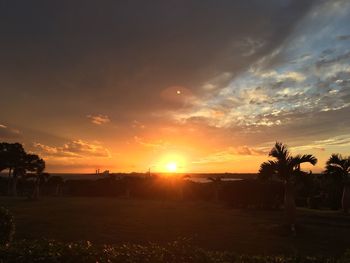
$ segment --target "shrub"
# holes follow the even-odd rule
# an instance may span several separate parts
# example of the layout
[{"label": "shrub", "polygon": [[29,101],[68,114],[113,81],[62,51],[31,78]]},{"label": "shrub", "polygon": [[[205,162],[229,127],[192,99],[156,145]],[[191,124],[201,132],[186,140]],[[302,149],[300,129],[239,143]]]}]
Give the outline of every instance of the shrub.
[{"label": "shrub", "polygon": [[214,252],[191,246],[187,241],[177,241],[161,246],[156,244],[142,245],[136,245],[130,244],[115,246],[106,245],[102,246],[95,245],[88,241],[75,243],[64,243],[51,240],[43,240],[39,241],[33,240],[27,241],[23,241],[14,243],[9,246],[0,246],[0,263],[58,263],[62,262],[67,263],[93,263],[97,262],[102,263],[109,262],[122,263],[140,263],[144,262],[155,263],[175,263],[179,262],[186,263],[264,263],[338,263],[348,262],[348,253],[344,257],[338,260],[331,258],[320,257],[284,256],[261,256],[239,255],[229,252]]},{"label": "shrub", "polygon": [[339,261],[339,263],[346,263],[350,262],[350,249],[348,249],[344,254]]},{"label": "shrub", "polygon": [[0,207],[0,245],[8,243],[12,241],[15,231],[15,225],[13,217],[11,213],[6,209],[2,207]]},{"label": "shrub", "polygon": [[312,196],[314,197],[309,197],[308,200],[308,207],[312,209],[319,209],[321,205],[322,201],[322,197],[320,196]]}]

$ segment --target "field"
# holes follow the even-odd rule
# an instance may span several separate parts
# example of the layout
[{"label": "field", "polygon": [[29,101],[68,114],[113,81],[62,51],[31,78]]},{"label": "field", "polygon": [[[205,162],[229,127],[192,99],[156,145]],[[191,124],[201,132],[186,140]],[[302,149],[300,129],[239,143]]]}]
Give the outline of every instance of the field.
[{"label": "field", "polygon": [[44,198],[38,201],[0,197],[0,206],[4,206],[11,210],[15,217],[17,228],[16,239],[30,239],[51,238],[63,241],[89,240],[96,243],[118,244],[127,242],[141,244],[149,242],[163,243],[185,237],[189,239],[195,245],[213,250],[230,250],[238,253],[257,254],[279,254],[336,255],[343,253],[346,248],[350,248],[350,217],[337,212],[298,209],[298,227],[296,237],[290,236],[282,225],[283,219],[283,211],[268,211],[236,210],[228,208],[221,204],[193,202],[132,200],[105,198]]}]

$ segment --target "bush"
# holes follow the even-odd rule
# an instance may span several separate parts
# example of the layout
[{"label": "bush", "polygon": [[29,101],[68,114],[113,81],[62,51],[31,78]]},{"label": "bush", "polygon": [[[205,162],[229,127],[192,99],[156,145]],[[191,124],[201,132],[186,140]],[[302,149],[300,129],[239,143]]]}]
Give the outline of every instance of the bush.
[{"label": "bush", "polygon": [[282,183],[278,182],[261,182],[257,180],[241,180],[239,181],[225,182],[222,187],[222,194],[221,199],[234,208],[244,208],[267,209],[278,209],[282,206],[283,202],[284,194],[284,187]]},{"label": "bush", "polygon": [[15,231],[15,225],[13,217],[11,213],[6,209],[2,207],[0,207],[0,245],[8,243],[12,241]]},{"label": "bush", "polygon": [[312,209],[319,209],[321,205],[322,201],[322,197],[320,196],[312,196],[314,197],[309,197],[308,200],[308,207]]},{"label": "bush", "polygon": [[240,256],[230,252],[214,252],[191,246],[185,241],[176,241],[163,246],[155,244],[143,245],[134,245],[130,244],[117,246],[108,246],[110,245],[99,246],[95,245],[88,241],[76,243],[64,243],[51,240],[47,240],[37,241],[33,240],[29,241],[23,241],[14,243],[10,246],[0,246],[0,263],[58,263],[62,262],[69,263],[93,263],[97,262],[102,263],[106,262],[125,263],[140,263],[144,262],[155,263],[175,263],[179,262],[188,263],[194,262],[207,263],[228,263],[230,262],[237,263],[325,263],[348,262],[348,253],[344,257],[338,260],[330,258],[318,257],[278,256],[250,256],[248,255]]}]

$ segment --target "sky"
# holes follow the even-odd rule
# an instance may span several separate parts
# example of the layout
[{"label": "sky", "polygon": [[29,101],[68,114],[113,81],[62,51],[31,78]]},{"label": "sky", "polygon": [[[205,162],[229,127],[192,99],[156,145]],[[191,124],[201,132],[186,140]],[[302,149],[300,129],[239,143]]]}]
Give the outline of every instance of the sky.
[{"label": "sky", "polygon": [[328,157],[333,153],[350,154],[350,2],[346,0],[239,0],[235,1],[215,0],[94,1],[90,0],[62,1],[36,1],[0,0],[0,141],[21,142],[28,151],[36,153],[45,159],[48,172],[93,172],[97,169],[124,172],[166,171],[166,167],[177,165],[177,172],[257,172],[261,163],[268,159],[268,153],[276,140],[287,144],[293,154],[314,154],[320,162],[311,170],[321,172]]}]

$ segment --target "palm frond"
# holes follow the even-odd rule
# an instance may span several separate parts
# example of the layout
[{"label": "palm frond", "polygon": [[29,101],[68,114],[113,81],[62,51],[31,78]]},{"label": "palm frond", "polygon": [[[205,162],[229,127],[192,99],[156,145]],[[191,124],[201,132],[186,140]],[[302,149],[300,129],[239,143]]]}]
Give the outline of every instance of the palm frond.
[{"label": "palm frond", "polygon": [[345,165],[347,173],[350,173],[350,156],[348,156],[345,161]]},{"label": "palm frond", "polygon": [[341,166],[337,165],[328,164],[327,166],[326,164],[326,168],[324,172],[323,173],[327,175],[336,176],[341,176],[343,173],[344,172]]},{"label": "palm frond", "polygon": [[275,175],[282,179],[287,181],[294,177],[298,175],[305,175],[309,174],[300,170],[300,164],[308,162],[314,166],[317,162],[317,158],[311,154],[292,156],[289,151],[287,146],[280,142],[276,142],[269,154],[268,155],[277,159],[274,161],[269,161],[261,164],[259,172],[259,178],[265,178],[265,177],[269,178],[273,175]]},{"label": "palm frond", "polygon": [[325,170],[323,173],[334,177],[347,177],[350,171],[350,156],[348,157],[343,157],[342,155],[338,154],[332,154],[328,160],[327,159]]},{"label": "palm frond", "polygon": [[261,179],[268,179],[272,177],[277,174],[277,163],[273,161],[266,161],[268,162],[263,162],[260,166],[260,168],[258,174],[258,178]]},{"label": "palm frond", "polygon": [[342,155],[338,154],[334,154],[334,152],[327,161],[326,164],[327,165],[329,164],[342,166],[344,158],[343,159]]},{"label": "palm frond", "polygon": [[274,147],[271,150],[269,154],[269,156],[273,157],[279,160],[280,161],[285,161],[289,158],[290,154],[288,150],[287,146],[280,142],[276,142]]},{"label": "palm frond", "polygon": [[310,154],[305,154],[307,155],[297,155],[291,159],[291,162],[293,166],[296,166],[301,164],[302,163],[309,163],[313,165],[315,165],[317,162],[317,158],[314,156]]}]

